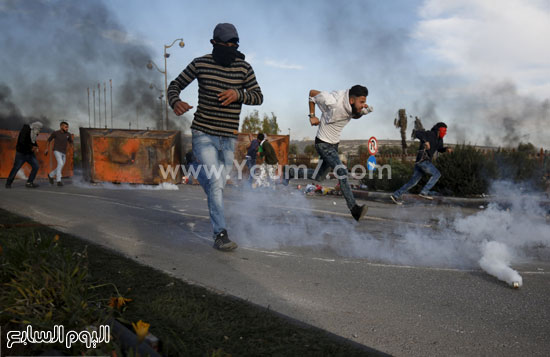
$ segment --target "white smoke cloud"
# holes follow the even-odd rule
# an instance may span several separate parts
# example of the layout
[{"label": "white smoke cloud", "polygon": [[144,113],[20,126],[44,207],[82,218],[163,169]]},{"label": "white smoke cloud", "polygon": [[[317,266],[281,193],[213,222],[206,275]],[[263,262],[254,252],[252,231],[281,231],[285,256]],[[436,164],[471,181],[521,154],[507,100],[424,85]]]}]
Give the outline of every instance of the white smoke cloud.
[{"label": "white smoke cloud", "polygon": [[23,179],[23,180],[27,180],[28,178],[25,174],[23,170],[24,169],[20,169],[20,171],[19,169],[16,175],[16,178]]},{"label": "white smoke cloud", "polygon": [[179,190],[178,186],[172,183],[164,182],[158,185],[154,185],[132,184],[125,183],[117,184],[109,182],[94,183],[90,183],[84,180],[80,177],[73,177],[73,185],[80,188],[97,189],[120,190]]},{"label": "white smoke cloud", "polygon": [[285,60],[266,59],[264,62],[267,66],[273,67],[281,69],[297,70],[301,70],[305,68],[301,65],[289,63]]},{"label": "white smoke cloud", "polygon": [[[367,232],[354,222],[347,214],[320,210],[313,207],[310,200],[296,189],[283,193],[276,191],[264,191],[246,192],[235,201],[227,202],[238,206],[238,210],[228,210],[229,233],[240,245],[264,249],[283,249],[287,247],[304,247],[317,252],[329,251],[343,257],[363,258],[378,262],[416,266],[467,269],[481,269],[511,285],[516,281],[520,287],[523,283],[521,276],[511,267],[534,260],[539,252],[550,249],[550,226],[537,196],[521,193],[518,187],[508,183],[496,183],[493,187],[495,196],[506,200],[508,207],[504,208],[495,202],[486,209],[472,215],[449,217],[430,217],[439,223],[431,224],[429,219],[419,215],[416,221],[410,221],[410,210],[420,210],[422,206],[408,206],[395,210],[394,217],[387,217],[390,225],[387,233],[377,234]],[[337,205],[345,205],[344,200],[337,200]]]},{"label": "white smoke cloud", "polygon": [[510,266],[512,259],[511,253],[506,245],[502,243],[494,241],[490,241],[483,245],[482,250],[483,255],[479,262],[481,268],[491,275],[495,276],[500,280],[504,281],[513,286],[517,283],[517,287],[521,287],[523,283],[522,278],[517,271],[513,270]]},{"label": "white smoke cloud", "polygon": [[543,98],[548,98],[550,93],[550,65],[547,60],[550,56],[550,47],[542,44],[545,38],[550,38],[550,9],[547,2],[535,0],[503,0],[498,2],[470,0],[455,1],[439,0],[427,0],[420,9],[419,14],[421,19],[414,34],[416,38],[426,42],[430,53],[452,65],[455,72],[463,76],[476,79],[491,78],[498,80],[508,80],[518,84],[520,90],[526,90]]},{"label": "white smoke cloud", "polygon": [[[550,36],[550,7],[547,2],[536,0],[525,1],[515,0],[504,0],[499,2],[466,0],[456,1],[426,0],[418,12],[420,19],[411,35],[421,53],[431,59],[431,67],[423,69],[425,74],[433,79],[432,85],[425,89],[425,94],[417,100],[421,103],[427,100],[437,104],[438,112],[450,126],[449,140],[482,145],[517,146],[520,141],[533,143],[537,146],[546,146],[550,131],[546,125],[550,116],[550,63],[545,59],[550,57],[550,47],[545,44],[544,39]],[[467,137],[460,134],[467,131]]]}]

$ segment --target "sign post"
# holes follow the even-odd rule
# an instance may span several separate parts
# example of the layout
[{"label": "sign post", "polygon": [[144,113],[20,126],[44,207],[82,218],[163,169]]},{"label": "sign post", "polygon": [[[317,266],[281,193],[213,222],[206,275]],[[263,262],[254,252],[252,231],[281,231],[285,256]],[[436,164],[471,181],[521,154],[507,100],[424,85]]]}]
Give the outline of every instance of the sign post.
[{"label": "sign post", "polygon": [[370,156],[367,161],[367,167],[368,171],[374,171],[376,168],[376,160],[375,155],[378,151],[378,145],[377,140],[375,137],[371,137],[368,141],[367,145],[367,149]]},{"label": "sign post", "polygon": [[375,137],[371,137],[368,141],[367,146],[368,151],[370,155],[375,155],[378,151],[378,145],[377,140]]}]

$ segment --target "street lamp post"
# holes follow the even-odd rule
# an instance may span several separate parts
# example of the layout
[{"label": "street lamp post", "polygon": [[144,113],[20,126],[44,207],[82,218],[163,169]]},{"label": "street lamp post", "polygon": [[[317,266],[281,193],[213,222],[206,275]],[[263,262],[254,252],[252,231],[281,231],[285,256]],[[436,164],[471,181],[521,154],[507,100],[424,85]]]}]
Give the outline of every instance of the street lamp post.
[{"label": "street lamp post", "polygon": [[[155,84],[151,83],[149,87],[151,89],[157,90],[159,91],[159,95],[158,99],[160,100],[160,116],[159,125],[157,126],[162,126],[163,110],[163,103],[164,91],[158,88]],[[161,129],[163,128],[159,128],[159,130]]]},{"label": "street lamp post", "polygon": [[147,65],[147,69],[152,69],[154,66],[160,73],[164,74],[165,78],[165,111],[166,115],[165,120],[165,129],[167,129],[168,125],[168,114],[167,85],[168,87],[167,80],[167,59],[170,55],[171,54],[167,53],[167,49],[172,47],[178,40],[180,48],[183,48],[185,44],[182,38],[174,40],[170,45],[164,45],[164,63],[165,61],[164,71],[160,70],[158,66],[157,66],[151,59]]}]

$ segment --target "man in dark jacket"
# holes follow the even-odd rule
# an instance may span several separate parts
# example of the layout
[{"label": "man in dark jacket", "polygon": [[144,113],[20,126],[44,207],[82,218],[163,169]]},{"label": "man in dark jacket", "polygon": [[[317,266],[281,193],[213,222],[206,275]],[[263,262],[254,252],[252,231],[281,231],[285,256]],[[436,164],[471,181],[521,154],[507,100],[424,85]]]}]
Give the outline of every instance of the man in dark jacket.
[{"label": "man in dark jacket", "polygon": [[260,133],[257,137],[259,144],[258,150],[262,159],[263,157],[263,162],[260,168],[260,175],[256,178],[255,187],[269,187],[275,184],[275,182],[279,179],[278,174],[278,159],[274,149],[270,142],[265,138],[264,134]]},{"label": "man in dark jacket", "polygon": [[436,151],[441,152],[452,152],[452,149],[443,146],[443,138],[446,134],[447,126],[444,122],[439,122],[429,131],[420,130],[415,132],[415,137],[421,141],[412,178],[404,185],[390,196],[394,203],[398,204],[402,204],[401,196],[417,184],[425,173],[431,176],[428,182],[424,187],[419,195],[421,197],[430,200],[434,199],[429,194],[430,189],[437,183],[441,175],[438,169],[433,165],[432,160],[433,156]]},{"label": "man in dark jacket", "polygon": [[18,171],[26,162],[30,164],[32,169],[30,174],[27,180],[26,187],[31,188],[35,188],[39,186],[33,183],[39,169],[39,164],[34,152],[38,152],[37,137],[43,125],[39,122],[35,122],[31,124],[24,124],[19,134],[16,146],[16,153],[13,167],[8,177],[5,187],[10,188]]}]

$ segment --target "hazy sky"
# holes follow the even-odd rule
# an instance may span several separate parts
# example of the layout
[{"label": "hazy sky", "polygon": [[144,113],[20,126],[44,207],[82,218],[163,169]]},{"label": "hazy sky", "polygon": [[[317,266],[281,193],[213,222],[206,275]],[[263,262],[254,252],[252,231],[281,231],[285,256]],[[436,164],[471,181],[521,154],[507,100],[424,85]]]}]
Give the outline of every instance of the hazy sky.
[{"label": "hazy sky", "polygon": [[[398,108],[406,108],[408,114],[421,117],[426,127],[444,120],[449,126],[448,140],[481,144],[514,144],[520,140],[550,147],[550,45],[550,3],[545,0],[490,0],[362,1],[202,1],[78,1],[0,0],[0,63],[3,69],[0,78],[0,118],[15,115],[22,118],[47,117],[52,124],[66,118],[78,126],[88,126],[87,88],[96,89],[101,82],[102,114],[104,119],[104,82],[109,96],[109,78],[113,79],[113,106],[115,126],[136,127],[154,126],[160,114],[159,92],[148,87],[153,82],[159,89],[164,87],[164,76],[145,67],[150,58],[164,69],[163,46],[182,36],[185,48],[171,47],[168,62],[168,81],[177,76],[192,59],[210,52],[212,31],[218,22],[234,23],[240,35],[240,49],[252,65],[264,95],[264,105],[257,107],[243,106],[242,117],[252,110],[276,114],[283,134],[290,128],[293,139],[315,136],[316,130],[309,126],[307,101],[308,89],[329,90],[346,89],[357,83],[369,88],[368,103],[374,107],[374,112],[348,125],[343,132],[343,139],[399,138],[399,131],[392,126]],[[195,82],[182,93],[182,99],[197,106],[197,87]],[[110,126],[109,101],[107,119]],[[171,115],[176,123],[183,121]]]}]

